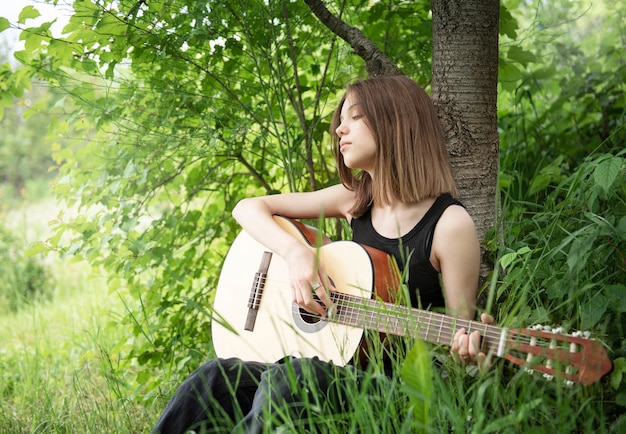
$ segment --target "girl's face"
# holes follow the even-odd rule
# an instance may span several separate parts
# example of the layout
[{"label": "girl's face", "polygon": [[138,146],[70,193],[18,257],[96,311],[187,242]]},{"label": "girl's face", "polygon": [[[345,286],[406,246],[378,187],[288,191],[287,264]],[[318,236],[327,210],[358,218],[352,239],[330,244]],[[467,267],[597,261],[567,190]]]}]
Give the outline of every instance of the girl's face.
[{"label": "girl's face", "polygon": [[373,173],[375,165],[376,145],[374,137],[365,120],[360,104],[348,93],[341,110],[340,117],[340,123],[335,131],[340,139],[340,151],[343,157],[344,163],[349,169],[360,169],[366,171],[373,177]]}]

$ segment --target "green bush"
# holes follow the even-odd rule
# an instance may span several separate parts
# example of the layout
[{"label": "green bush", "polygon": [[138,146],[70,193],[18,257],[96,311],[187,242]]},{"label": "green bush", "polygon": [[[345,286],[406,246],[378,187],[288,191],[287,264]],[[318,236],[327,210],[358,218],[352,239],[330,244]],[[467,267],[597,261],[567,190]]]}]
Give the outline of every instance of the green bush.
[{"label": "green bush", "polygon": [[553,326],[562,326],[568,331],[579,330],[590,331],[592,336],[603,343],[616,368],[608,378],[609,387],[605,392],[605,414],[615,416],[622,413],[626,404],[626,385],[623,379],[623,362],[626,355],[626,160],[626,151],[615,153],[589,156],[582,164],[555,187],[544,191],[545,197],[542,203],[525,202],[505,196],[504,210],[506,215],[504,249],[500,256],[500,264],[503,274],[497,291],[499,318],[503,324],[516,327],[529,326],[536,323]]},{"label": "green bush", "polygon": [[0,277],[0,312],[15,312],[25,305],[40,300],[48,300],[51,296],[53,287],[50,274],[47,270],[42,260],[36,257],[29,257],[24,255],[25,247],[24,242],[14,235],[0,223]]}]

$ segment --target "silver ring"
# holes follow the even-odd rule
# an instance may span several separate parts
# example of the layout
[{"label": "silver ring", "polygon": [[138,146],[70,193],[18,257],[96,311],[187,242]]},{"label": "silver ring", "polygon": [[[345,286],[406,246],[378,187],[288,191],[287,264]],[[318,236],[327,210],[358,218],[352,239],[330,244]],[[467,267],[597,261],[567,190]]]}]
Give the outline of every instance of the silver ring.
[{"label": "silver ring", "polygon": [[318,283],[313,284],[311,287],[313,291],[317,290],[320,286],[321,288],[321,282],[316,282]]}]

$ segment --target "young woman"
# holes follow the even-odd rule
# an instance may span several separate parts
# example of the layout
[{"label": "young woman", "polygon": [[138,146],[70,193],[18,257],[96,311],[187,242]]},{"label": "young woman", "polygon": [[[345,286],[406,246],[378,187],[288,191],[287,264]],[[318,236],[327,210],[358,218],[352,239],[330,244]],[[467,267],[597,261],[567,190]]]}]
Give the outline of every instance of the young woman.
[{"label": "young woman", "polygon": [[[473,221],[463,206],[455,199],[456,189],[435,107],[425,91],[408,77],[374,77],[349,86],[332,119],[333,144],[341,184],[313,192],[284,194],[244,199],[233,209],[233,216],[251,236],[283,258],[288,266],[293,300],[309,312],[326,315],[332,304],[323,283],[327,282],[324,265],[315,260],[315,253],[277,225],[272,216],[279,215],[296,219],[312,219],[320,216],[345,218],[352,227],[354,241],[382,250],[394,256],[407,277],[412,304],[430,308],[445,308],[447,314],[465,319],[474,318],[480,259],[479,245]],[[225,416],[244,432],[262,432],[264,426],[281,420],[267,421],[272,408],[286,403],[294,414],[320,399],[335,403],[335,409],[340,412],[344,403],[334,380],[352,368],[340,368],[315,359],[293,359],[288,363],[267,364],[215,359],[200,368],[181,385],[153,430],[165,434],[184,432],[192,428],[216,432],[219,418]],[[468,336],[462,328],[456,332],[451,351],[454,357],[463,363],[482,362],[486,356],[479,351],[480,336],[475,332]],[[315,381],[314,389],[293,385],[310,375]],[[483,316],[482,321],[491,322],[490,318]],[[323,303],[314,301],[315,294]]]}]

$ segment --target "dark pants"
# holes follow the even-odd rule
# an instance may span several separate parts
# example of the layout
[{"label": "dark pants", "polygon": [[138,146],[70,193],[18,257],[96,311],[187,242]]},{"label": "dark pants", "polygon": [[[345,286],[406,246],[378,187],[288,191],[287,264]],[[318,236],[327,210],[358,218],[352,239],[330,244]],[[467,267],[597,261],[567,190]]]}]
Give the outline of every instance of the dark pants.
[{"label": "dark pants", "polygon": [[176,391],[154,428],[153,433],[169,434],[184,433],[192,429],[199,433],[261,433],[266,428],[277,427],[295,421],[303,429],[314,426],[316,417],[323,417],[324,412],[344,411],[346,404],[346,390],[357,385],[363,373],[351,367],[342,368],[316,359],[302,359],[290,358],[275,364],[265,364],[253,362],[243,362],[238,359],[216,359],[210,361],[191,374]]}]

